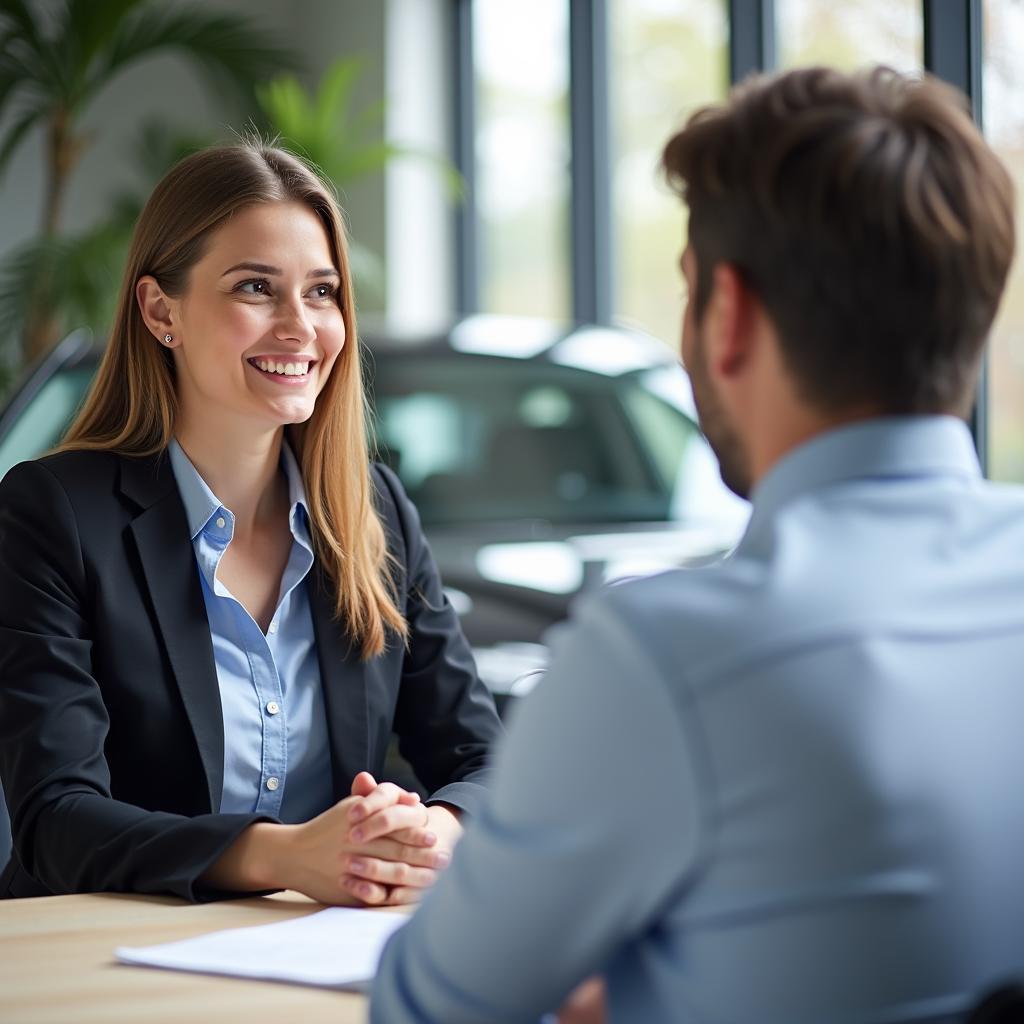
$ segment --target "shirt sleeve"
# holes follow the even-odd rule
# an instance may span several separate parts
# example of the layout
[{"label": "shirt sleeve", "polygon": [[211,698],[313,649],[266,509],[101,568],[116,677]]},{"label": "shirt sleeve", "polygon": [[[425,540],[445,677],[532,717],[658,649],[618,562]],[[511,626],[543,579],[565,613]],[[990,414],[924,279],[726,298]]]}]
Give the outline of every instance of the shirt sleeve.
[{"label": "shirt sleeve", "polygon": [[377,1024],[444,1020],[448,1024],[531,1020],[556,1007],[577,982],[603,969],[616,950],[644,932],[693,868],[699,841],[696,777],[679,720],[680,713],[639,636],[621,620],[606,596],[585,606],[579,617],[556,637],[549,674],[519,710],[497,760],[493,794],[460,842],[451,866],[410,922],[388,943],[373,991],[370,1022]]}]

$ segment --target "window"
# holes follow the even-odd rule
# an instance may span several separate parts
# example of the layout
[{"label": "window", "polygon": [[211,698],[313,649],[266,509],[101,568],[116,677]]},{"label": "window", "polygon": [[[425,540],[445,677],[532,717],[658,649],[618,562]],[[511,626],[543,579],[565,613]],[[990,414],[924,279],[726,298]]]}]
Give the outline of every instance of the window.
[{"label": "window", "polygon": [[[674,348],[679,331],[681,286],[674,261],[684,242],[684,210],[659,177],[658,159],[664,142],[695,108],[725,95],[729,78],[765,65],[766,70],[816,63],[849,69],[882,62],[907,73],[925,67],[925,14],[930,15],[929,67],[959,87],[984,92],[986,132],[1024,192],[1024,87],[1019,41],[1024,37],[1024,0],[661,0],[452,0],[454,10],[469,14],[473,31],[459,30],[459,52],[476,80],[476,158],[463,157],[464,169],[475,175],[477,235],[467,231],[461,275],[468,310],[563,317],[571,313],[638,326]],[[1024,261],[1017,260],[991,341],[988,388],[987,439],[992,476],[1024,481]],[[593,183],[583,173],[580,205],[593,204],[571,223],[570,192],[573,171],[578,183],[591,145],[598,150],[610,142],[609,178]],[[586,224],[611,225],[612,286],[608,287],[608,263],[593,259]],[[983,84],[975,81],[982,48],[975,28],[981,19],[985,28]],[[580,73],[570,76],[570,52],[580,60]],[[571,163],[573,140],[581,149],[579,163]],[[572,87],[584,92],[570,104]],[[578,121],[571,133],[569,107]]]},{"label": "window", "polygon": [[684,244],[684,208],[662,180],[659,168],[660,153],[669,136],[698,106],[723,98],[728,87],[728,24],[724,0],[610,0],[610,47],[613,166],[613,247],[617,258],[615,312],[617,319],[642,328],[675,348],[680,330],[682,303],[678,258]]},{"label": "window", "polygon": [[476,164],[481,270],[480,306],[486,312],[566,318],[570,315],[569,224],[568,0],[476,0],[473,10],[473,43],[477,101]]},{"label": "window", "polygon": [[887,64],[901,71],[920,70],[923,65],[923,41],[921,0],[846,0],[841,3],[830,0],[777,0],[777,28],[780,68],[818,63],[848,70],[867,64]]},{"label": "window", "polygon": [[983,82],[984,119],[986,135],[1008,167],[1017,187],[1017,216],[1018,254],[1012,267],[1001,307],[990,338],[988,377],[989,410],[989,471],[993,478],[1011,481],[1024,481],[1024,264],[1018,252],[1024,235],[1024,118],[1024,66],[1021,62],[1021,41],[1024,37],[1024,4],[1017,0],[988,0],[984,8],[984,49]]}]

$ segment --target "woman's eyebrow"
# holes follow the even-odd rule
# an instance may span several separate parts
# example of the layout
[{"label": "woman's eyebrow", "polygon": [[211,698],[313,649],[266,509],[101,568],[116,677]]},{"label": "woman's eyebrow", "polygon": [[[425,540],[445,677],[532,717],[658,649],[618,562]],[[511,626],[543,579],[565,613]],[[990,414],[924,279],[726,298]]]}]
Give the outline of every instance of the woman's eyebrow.
[{"label": "woman's eyebrow", "polygon": [[[284,273],[280,267],[248,261],[244,261],[234,265],[223,272],[222,276],[241,270],[249,271],[274,276],[280,276]],[[307,274],[307,278],[334,276],[340,277],[339,271],[333,267],[313,269]]]},{"label": "woman's eyebrow", "polygon": [[222,273],[222,277],[239,270],[244,270],[271,275],[280,276],[283,272],[280,268],[269,265],[246,261],[244,261],[231,267]]}]

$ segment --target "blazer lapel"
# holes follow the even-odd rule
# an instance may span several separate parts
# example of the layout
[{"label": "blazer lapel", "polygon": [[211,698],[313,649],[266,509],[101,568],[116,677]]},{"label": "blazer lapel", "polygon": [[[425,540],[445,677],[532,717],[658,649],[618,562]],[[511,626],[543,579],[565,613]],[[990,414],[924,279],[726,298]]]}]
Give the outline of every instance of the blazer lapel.
[{"label": "blazer lapel", "polygon": [[197,744],[208,783],[211,812],[219,811],[222,796],[224,753],[223,718],[211,636],[198,568],[190,541],[186,515],[167,457],[125,457],[121,461],[121,491],[142,509],[130,526],[163,640]]},{"label": "blazer lapel", "polygon": [[353,777],[369,765],[368,739],[370,728],[366,670],[358,650],[353,648],[345,632],[343,624],[333,617],[334,603],[317,564],[311,572],[309,580],[309,597],[316,641],[331,752],[332,776],[335,792],[340,799],[348,795]]}]

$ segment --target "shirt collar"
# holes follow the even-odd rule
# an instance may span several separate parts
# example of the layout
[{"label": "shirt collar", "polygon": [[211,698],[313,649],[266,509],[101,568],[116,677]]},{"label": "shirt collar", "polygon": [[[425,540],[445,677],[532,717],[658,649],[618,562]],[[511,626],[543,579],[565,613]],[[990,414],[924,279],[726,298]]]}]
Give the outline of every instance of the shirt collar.
[{"label": "shirt collar", "polygon": [[293,535],[308,547],[310,546],[308,527],[308,504],[301,469],[287,441],[283,439],[281,449],[281,464],[285,472],[289,493],[289,521]]},{"label": "shirt collar", "polygon": [[[185,509],[191,540],[195,540],[218,511],[230,512],[212,491],[179,444],[176,439],[172,439],[168,449],[172,468]],[[308,509],[304,484],[298,463],[287,442],[283,440],[281,451],[281,465],[285,472],[289,495],[289,520],[292,533],[308,546],[308,530],[306,520]]]},{"label": "shirt collar", "polygon": [[882,417],[845,425],[816,436],[781,458],[762,479],[752,493],[753,512],[747,534],[752,533],[758,524],[774,516],[781,506],[805,493],[840,482],[857,479],[903,479],[940,476],[980,478],[981,471],[971,435],[964,421],[951,415]]}]

